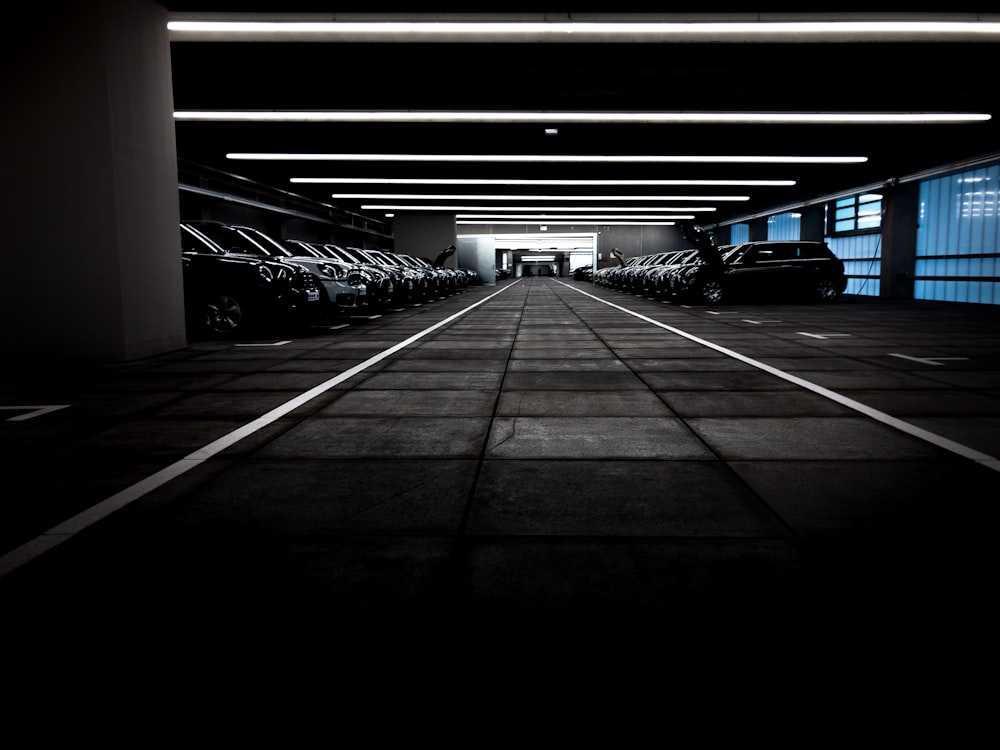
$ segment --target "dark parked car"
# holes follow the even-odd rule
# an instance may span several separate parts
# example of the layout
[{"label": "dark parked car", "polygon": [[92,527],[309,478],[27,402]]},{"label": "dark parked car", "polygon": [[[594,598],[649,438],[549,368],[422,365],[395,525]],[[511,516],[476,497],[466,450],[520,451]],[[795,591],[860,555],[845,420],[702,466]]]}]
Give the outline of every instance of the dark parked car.
[{"label": "dark parked car", "polygon": [[719,305],[733,300],[771,301],[831,301],[843,294],[847,284],[843,263],[823,241],[757,241],[719,248],[702,228],[693,226],[685,231],[685,236],[698,252],[697,260],[677,267],[668,278],[668,294],[676,300]]},{"label": "dark parked car", "polygon": [[293,245],[282,244],[257,228],[208,220],[187,220],[181,225],[189,231],[206,237],[232,255],[271,259],[284,262],[292,262],[305,268],[313,275],[321,293],[321,316],[317,322],[334,317],[340,313],[354,311],[364,307],[366,302],[367,284],[372,280],[357,274],[347,273],[325,258],[318,258],[301,248],[293,249]]},{"label": "dark parked car", "polygon": [[254,258],[232,255],[203,235],[193,232],[181,225],[181,243],[184,291],[188,330],[192,336],[230,336],[247,332],[305,326],[316,319],[321,294],[312,274],[299,265],[262,258]]},{"label": "dark parked car", "polygon": [[388,274],[392,279],[394,287],[393,303],[408,303],[421,302],[427,299],[429,293],[425,274],[415,269],[409,268],[398,262],[387,258],[378,251],[353,247],[343,247],[335,245],[327,245],[331,250],[340,256],[361,264],[377,268]]}]

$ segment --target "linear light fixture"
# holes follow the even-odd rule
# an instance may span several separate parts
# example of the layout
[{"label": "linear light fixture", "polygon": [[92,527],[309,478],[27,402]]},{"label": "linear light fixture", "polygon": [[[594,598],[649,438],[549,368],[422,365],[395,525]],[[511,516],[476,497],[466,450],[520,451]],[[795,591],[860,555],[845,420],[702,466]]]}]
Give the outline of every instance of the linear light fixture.
[{"label": "linear light fixture", "polygon": [[257,110],[245,111],[223,110],[174,111],[174,118],[179,121],[314,122],[494,123],[547,123],[560,122],[583,123],[680,124],[896,124],[980,122],[992,119],[991,115],[983,113],[887,112],[866,113],[828,112],[559,112],[377,110],[363,111],[337,110],[333,111]]},{"label": "linear light fixture", "polygon": [[252,20],[242,20],[239,15],[229,20],[200,19],[189,14],[169,14],[167,26],[171,41],[275,41],[400,42],[537,42],[588,43],[609,41],[628,42],[771,42],[944,41],[987,40],[1000,36],[1000,23],[978,19],[978,14],[964,14],[932,20],[907,18],[906,14],[896,14],[896,18],[872,20],[825,20],[814,15],[807,20],[775,14],[751,21],[729,19],[720,14],[715,21],[685,21],[678,16],[629,20],[630,16],[598,15],[587,20],[526,20],[507,15],[507,20],[462,20],[442,21],[420,16],[417,20],[340,20],[297,17],[293,20],[274,14]]},{"label": "linear light fixture", "polygon": [[583,220],[587,221],[602,220],[612,220],[627,219],[632,221],[637,220],[673,220],[694,219],[694,214],[683,215],[673,214],[666,215],[658,214],[586,214],[540,214],[536,213],[518,214],[494,213],[470,213],[466,214],[457,214],[455,219],[510,219],[535,220],[546,222],[560,220]]},{"label": "linear light fixture", "polygon": [[867,156],[740,155],[556,155],[546,154],[524,155],[484,154],[383,154],[361,153],[278,153],[228,152],[226,158],[235,160],[282,161],[343,161],[388,162],[448,162],[555,163],[698,163],[767,164],[852,164],[868,162]]},{"label": "linear light fixture", "polygon": [[747,201],[751,197],[743,195],[598,195],[530,195],[508,194],[440,194],[418,193],[332,193],[331,197],[337,199],[385,199],[408,200],[429,200],[433,199],[452,200],[564,200],[580,201],[582,200],[607,201]]},{"label": "linear light fixture", "polygon": [[298,178],[292,177],[289,182],[303,184],[385,184],[416,185],[511,185],[534,186],[726,186],[793,186],[797,183],[793,180],[695,179],[488,179],[440,178],[402,178],[302,177]]},{"label": "linear light fixture", "polygon": [[540,223],[556,226],[576,226],[593,224],[604,226],[674,226],[676,221],[639,221],[601,220],[595,219],[586,221],[558,221],[544,220],[540,222],[504,220],[487,221],[463,220],[456,220],[455,224],[466,225],[480,225],[484,224],[495,225],[520,225]]},{"label": "linear light fixture", "polygon": [[367,210],[407,210],[461,212],[468,211],[546,212],[552,211],[575,212],[640,212],[647,213],[682,212],[687,213],[716,211],[716,207],[702,206],[669,207],[665,206],[653,207],[618,206],[614,207],[570,206],[493,206],[471,205],[409,204],[363,204],[361,208]]}]

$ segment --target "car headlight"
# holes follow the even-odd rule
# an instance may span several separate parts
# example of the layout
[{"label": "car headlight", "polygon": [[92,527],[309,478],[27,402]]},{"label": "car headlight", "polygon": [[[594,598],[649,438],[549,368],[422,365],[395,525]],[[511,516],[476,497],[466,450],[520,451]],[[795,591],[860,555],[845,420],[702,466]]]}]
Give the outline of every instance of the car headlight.
[{"label": "car headlight", "polygon": [[274,276],[273,272],[269,266],[263,263],[259,265],[258,264],[257,269],[258,273],[265,281],[270,283],[274,280]]},{"label": "car headlight", "polygon": [[341,271],[337,267],[330,264],[322,263],[317,265],[317,270],[324,275],[331,278],[337,279],[342,277]]}]

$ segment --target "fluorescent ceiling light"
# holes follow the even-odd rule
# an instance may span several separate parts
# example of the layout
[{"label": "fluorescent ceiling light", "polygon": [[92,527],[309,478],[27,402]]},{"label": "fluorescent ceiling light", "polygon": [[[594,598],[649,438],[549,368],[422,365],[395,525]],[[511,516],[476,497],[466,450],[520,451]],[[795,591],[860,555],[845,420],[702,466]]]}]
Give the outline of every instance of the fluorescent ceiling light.
[{"label": "fluorescent ceiling light", "polygon": [[706,206],[665,207],[667,206],[651,207],[620,206],[612,207],[569,206],[493,206],[471,205],[393,204],[363,204],[360,208],[368,210],[405,210],[461,212],[466,211],[479,211],[543,212],[554,211],[570,212],[642,212],[646,213],[683,212],[707,212],[716,211],[716,207]]},{"label": "fluorescent ceiling light", "polygon": [[555,260],[554,255],[526,255],[521,258],[522,261],[535,262],[550,262]]},{"label": "fluorescent ceiling light", "polygon": [[415,194],[399,193],[335,193],[330,196],[336,199],[385,199],[408,200],[535,200],[568,200],[579,201],[583,200],[604,201],[746,201],[751,197],[739,195],[684,195],[662,196],[626,195],[558,195],[478,194],[433,194],[419,193]]},{"label": "fluorescent ceiling light", "polygon": [[326,184],[392,184],[415,185],[479,185],[568,186],[709,186],[793,186],[797,183],[793,180],[659,179],[476,179],[454,178],[393,178],[311,177],[293,178],[289,179],[293,183]]},{"label": "fluorescent ceiling light", "polygon": [[695,215],[659,214],[598,214],[594,213],[588,214],[549,214],[529,213],[525,214],[487,213],[471,213],[467,214],[457,214],[455,219],[514,219],[546,221],[554,221],[560,219],[570,219],[590,221],[623,219],[636,220],[646,219],[651,220],[663,220],[670,219],[674,220],[693,219]]},{"label": "fluorescent ceiling light", "polygon": [[541,155],[465,154],[397,154],[337,153],[273,153],[231,152],[225,158],[235,160],[288,161],[360,161],[383,162],[492,162],[517,163],[697,163],[848,164],[868,162],[866,156],[792,156],[770,155]]},{"label": "fluorescent ceiling light", "polygon": [[574,112],[442,111],[391,110],[375,111],[281,111],[273,110],[247,111],[204,110],[200,111],[175,111],[174,116],[178,121],[325,122],[488,123],[546,123],[561,122],[584,123],[682,124],[891,124],[976,122],[990,120],[992,115],[981,113],[884,113],[786,112]]},{"label": "fluorescent ceiling light", "polygon": [[[605,226],[673,226],[677,222],[671,221],[611,221],[603,220],[581,221],[556,221],[544,220],[545,225],[569,225],[578,226],[591,224]],[[518,225],[533,224],[542,222],[502,220],[492,221],[456,220],[456,224],[463,225]]]},{"label": "fluorescent ceiling light", "polygon": [[278,14],[252,20],[205,20],[194,19],[188,14],[174,13],[169,15],[167,27],[172,41],[270,41],[274,40],[364,42],[548,42],[579,43],[609,41],[630,42],[743,42],[758,41],[817,42],[979,40],[1000,36],[1000,23],[956,17],[951,20],[908,20],[898,13],[896,19],[842,21],[826,20],[782,20],[776,16],[764,20],[738,21],[722,17],[716,21],[651,20],[632,21],[605,15],[603,19],[567,21],[527,21],[523,20],[461,21],[410,20],[378,21],[283,20]]}]

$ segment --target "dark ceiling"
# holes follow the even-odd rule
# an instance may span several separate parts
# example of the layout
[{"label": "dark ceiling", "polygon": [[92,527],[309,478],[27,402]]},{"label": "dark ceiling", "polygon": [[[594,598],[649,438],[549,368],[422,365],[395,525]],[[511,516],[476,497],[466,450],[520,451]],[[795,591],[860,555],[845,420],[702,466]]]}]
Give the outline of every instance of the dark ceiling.
[{"label": "dark ceiling", "polygon": [[[343,208],[380,217],[382,212],[361,210],[361,204],[379,201],[330,198],[333,192],[416,192],[424,188],[407,186],[291,184],[292,177],[390,177],[654,179],[794,179],[795,186],[743,187],[613,188],[621,194],[749,194],[750,201],[710,203],[718,210],[698,214],[696,221],[709,226],[1000,152],[1000,100],[994,78],[999,36],[991,42],[683,43],[405,43],[171,42],[175,110],[441,110],[859,112],[976,112],[994,116],[984,123],[883,125],[476,124],[360,124],[177,122],[178,158],[241,176]],[[845,165],[629,164],[552,164],[293,162],[255,162],[226,159],[228,152],[421,153],[620,155],[833,155],[869,157],[867,163]],[[175,19],[187,12],[318,12],[307,3],[178,2],[161,2]],[[471,188],[441,187],[440,192],[470,192]],[[545,135],[545,127],[558,127],[558,135]],[[525,190],[508,186],[505,194]]]}]

